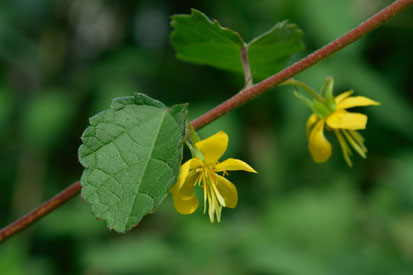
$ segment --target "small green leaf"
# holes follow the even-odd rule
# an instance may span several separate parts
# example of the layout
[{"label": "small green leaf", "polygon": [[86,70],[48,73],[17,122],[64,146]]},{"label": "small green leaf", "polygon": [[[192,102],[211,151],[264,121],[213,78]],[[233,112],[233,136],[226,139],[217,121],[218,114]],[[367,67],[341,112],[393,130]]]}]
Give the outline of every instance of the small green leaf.
[{"label": "small green leaf", "polygon": [[287,24],[287,20],[276,24],[272,29],[248,43],[248,59],[254,79],[262,79],[270,76],[282,70],[290,59],[293,54],[304,49],[304,44],[300,41],[304,33],[294,24]]},{"label": "small green leaf", "polygon": [[101,112],[90,119],[90,125],[85,131],[82,136],[83,145],[79,147],[79,158],[81,163],[85,168],[81,179],[82,189],[82,197],[91,205],[92,211],[97,218],[106,220],[108,227],[119,232],[125,232],[136,226],[143,216],[156,209],[167,194],[168,190],[174,183],[178,175],[182,153],[187,109],[185,104],[178,105],[168,108],[162,103],[142,94],[138,94],[134,96],[117,98],[112,102],[111,109]]},{"label": "small green leaf", "polygon": [[171,34],[171,41],[173,46],[177,52],[177,57],[182,60],[194,63],[213,66],[221,69],[239,72],[242,72],[242,67],[240,51],[244,43],[239,34],[229,29],[223,27],[216,21],[211,21],[205,14],[192,8],[191,15],[173,15],[171,24],[175,30]]}]

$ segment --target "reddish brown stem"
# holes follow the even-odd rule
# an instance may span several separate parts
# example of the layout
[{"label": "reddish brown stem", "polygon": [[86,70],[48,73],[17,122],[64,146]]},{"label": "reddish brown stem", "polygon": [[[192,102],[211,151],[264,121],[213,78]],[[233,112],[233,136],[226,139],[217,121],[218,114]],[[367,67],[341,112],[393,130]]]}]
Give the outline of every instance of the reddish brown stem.
[{"label": "reddish brown stem", "polygon": [[48,201],[44,203],[39,207],[3,229],[0,232],[0,243],[4,240],[29,226],[37,220],[44,216],[66,202],[80,192],[81,187],[80,182],[81,181],[77,181],[71,185],[58,194],[54,197]]},{"label": "reddish brown stem", "polygon": [[[362,37],[399,13],[413,3],[413,0],[398,0],[393,3],[358,26],[338,39],[318,50],[301,60],[280,72],[251,87],[247,88],[193,121],[192,124],[195,129],[199,129],[232,110],[244,104],[267,91],[286,80],[317,63],[345,47]],[[80,192],[81,186],[79,180],[44,204],[0,231],[0,242],[1,242],[16,233],[26,228],[36,221],[76,195]]]},{"label": "reddish brown stem", "polygon": [[317,63],[347,46],[376,28],[412,4],[413,0],[398,0],[393,3],[358,26],[341,37],[306,57],[280,72],[264,80],[249,88],[243,90],[239,93],[209,111],[193,121],[192,124],[195,129],[201,128],[232,110],[244,104],[269,90],[277,85],[299,73]]}]

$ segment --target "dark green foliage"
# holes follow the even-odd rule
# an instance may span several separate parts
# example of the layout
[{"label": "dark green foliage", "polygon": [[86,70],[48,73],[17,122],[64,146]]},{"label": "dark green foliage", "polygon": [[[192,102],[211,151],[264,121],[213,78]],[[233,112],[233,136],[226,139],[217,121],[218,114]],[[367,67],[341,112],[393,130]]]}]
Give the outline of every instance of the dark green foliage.
[{"label": "dark green foliage", "polygon": [[178,176],[183,144],[186,115],[186,104],[176,105],[169,109],[165,105],[142,94],[137,94],[133,97],[124,97],[115,99],[112,103],[111,108],[96,115],[90,119],[90,125],[85,131],[82,136],[83,145],[79,147],[79,158],[82,165],[86,168],[81,178],[82,190],[82,197],[91,205],[94,215],[98,218],[106,220],[109,228],[121,232],[126,232],[136,225],[141,220],[143,216],[157,208]]},{"label": "dark green foliage", "polygon": [[177,52],[177,57],[182,60],[198,64],[207,65],[226,70],[242,73],[243,69],[241,58],[241,51],[242,47],[246,47],[248,54],[248,60],[251,70],[254,79],[262,79],[278,72],[283,69],[293,54],[302,50],[304,46],[301,40],[303,33],[295,24],[289,24],[285,21],[276,24],[272,29],[256,38],[249,43],[245,43],[239,34],[227,28],[221,27],[219,23],[215,20],[210,20],[206,15],[199,11],[192,9],[191,15],[173,15],[171,24],[174,29],[171,35],[171,42]]},{"label": "dark green foliage", "polygon": [[199,64],[204,64],[227,70],[233,71],[242,72],[242,67],[240,51],[244,43],[238,33],[234,32],[229,29],[221,27],[217,21],[212,21],[204,14],[199,11],[192,9],[191,15],[173,15],[171,25],[175,28],[171,35],[171,41],[177,52],[177,57],[183,60]]}]

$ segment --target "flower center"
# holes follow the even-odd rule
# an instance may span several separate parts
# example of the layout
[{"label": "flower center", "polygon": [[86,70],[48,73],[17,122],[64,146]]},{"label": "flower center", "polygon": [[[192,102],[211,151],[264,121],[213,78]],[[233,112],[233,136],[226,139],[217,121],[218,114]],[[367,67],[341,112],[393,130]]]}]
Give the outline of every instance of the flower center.
[{"label": "flower center", "polygon": [[225,206],[225,202],[222,196],[219,192],[216,185],[216,174],[212,167],[213,166],[206,166],[206,165],[202,167],[195,170],[196,173],[200,173],[196,181],[195,180],[195,185],[198,185],[204,189],[204,213],[206,213],[206,205],[208,200],[208,212],[210,219],[213,224],[214,218],[216,215],[218,223],[219,221],[220,223],[222,207]]}]

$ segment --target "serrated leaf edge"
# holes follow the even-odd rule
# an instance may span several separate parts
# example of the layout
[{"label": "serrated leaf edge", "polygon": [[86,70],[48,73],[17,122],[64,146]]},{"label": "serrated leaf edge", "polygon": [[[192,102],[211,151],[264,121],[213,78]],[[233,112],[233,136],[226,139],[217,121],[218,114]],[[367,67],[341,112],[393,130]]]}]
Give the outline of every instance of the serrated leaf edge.
[{"label": "serrated leaf edge", "polygon": [[[178,104],[168,107],[161,102],[157,100],[153,99],[142,93],[137,93],[133,96],[128,96],[116,98],[112,102],[109,110],[108,109],[98,113],[90,118],[90,125],[86,128],[82,134],[81,139],[83,140],[85,134],[88,129],[92,126],[93,122],[93,118],[100,114],[111,110],[113,111],[117,111],[121,110],[124,106],[131,105],[149,105],[158,108],[164,109],[165,113],[163,118],[159,125],[160,128],[165,117],[168,112],[173,109],[179,106],[185,106],[184,110],[183,119],[185,122],[181,130],[182,131],[186,131],[186,123],[188,111],[187,107],[189,103]],[[137,223],[133,225],[128,228],[125,226],[125,231],[119,231],[108,225],[107,219],[96,216],[91,206],[91,213],[97,220],[101,220],[105,221],[106,226],[109,230],[113,230],[119,233],[126,233],[138,225],[141,220]],[[181,148],[178,170],[180,166],[183,158],[183,145],[185,141],[185,133],[183,133],[182,138],[180,142]],[[168,193],[166,193],[164,197],[159,201],[158,205],[154,206],[152,210],[143,215],[142,218],[149,214],[153,214],[160,205],[165,198],[167,197]],[[85,169],[82,173],[81,180],[80,182],[83,189],[83,181],[82,179],[87,169],[94,169],[83,164],[79,157],[79,161]],[[145,104],[141,102],[135,100],[141,98],[147,99],[149,103],[151,102],[155,104]],[[115,106],[114,108],[114,102],[122,103],[123,107],[119,109]],[[91,205],[85,197],[83,197],[83,191],[80,194],[81,199]],[[134,103],[123,104],[128,101],[126,100],[134,98],[135,99]],[[135,196],[139,193],[148,195],[152,200],[152,197],[145,193],[137,192]],[[177,123],[175,115],[171,115],[176,123]],[[177,173],[174,180],[171,185],[176,181],[178,175]],[[78,151],[80,152],[80,148],[85,144],[81,144]],[[154,145],[158,139],[158,135],[154,142]],[[149,161],[145,164],[148,165]],[[127,224],[130,219],[125,223]],[[125,100],[122,102],[120,101]]]}]

